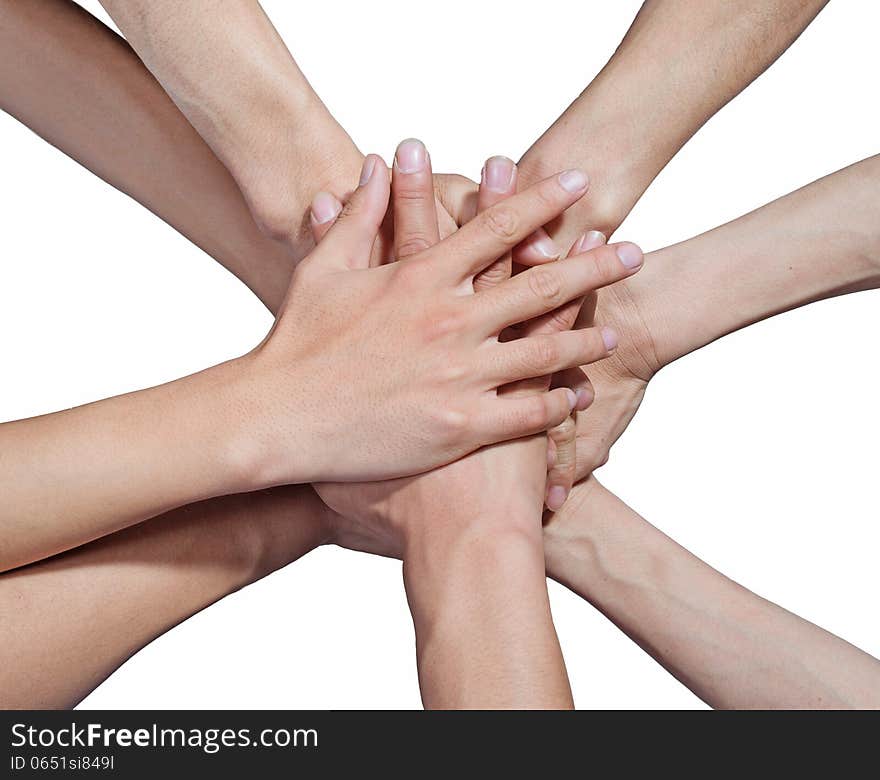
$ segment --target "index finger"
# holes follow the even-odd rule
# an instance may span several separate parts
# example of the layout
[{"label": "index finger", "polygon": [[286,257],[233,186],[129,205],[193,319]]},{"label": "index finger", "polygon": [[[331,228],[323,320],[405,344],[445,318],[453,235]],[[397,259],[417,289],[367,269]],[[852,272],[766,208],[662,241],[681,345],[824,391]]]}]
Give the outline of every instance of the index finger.
[{"label": "index finger", "polygon": [[585,173],[575,168],[543,180],[481,213],[454,234],[430,251],[444,252],[445,261],[459,280],[468,279],[505,254],[539,227],[551,221],[583,196],[587,190],[589,181]]}]

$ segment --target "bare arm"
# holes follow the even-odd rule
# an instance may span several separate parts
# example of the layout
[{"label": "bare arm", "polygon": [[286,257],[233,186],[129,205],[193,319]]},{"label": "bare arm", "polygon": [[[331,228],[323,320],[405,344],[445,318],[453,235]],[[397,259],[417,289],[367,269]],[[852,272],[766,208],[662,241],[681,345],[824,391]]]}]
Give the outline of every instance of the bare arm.
[{"label": "bare arm", "polygon": [[719,708],[880,708],[880,661],[834,635],[760,597],[720,574],[660,532],[592,478],[575,488],[568,503],[547,527],[544,538],[549,575],[591,602],[678,679],[710,705]]},{"label": "bare arm", "polygon": [[787,49],[826,4],[828,0],[749,0],[733,3],[722,0],[646,0],[615,54],[585,90],[526,153],[520,163],[524,183],[542,177],[542,171],[562,165],[578,165],[590,173],[592,184],[591,198],[566,214],[551,232],[563,243],[571,243],[586,227],[612,234],[659,172],[702,125],[765,70]]},{"label": "bare arm", "polygon": [[223,597],[302,556],[326,540],[326,508],[309,487],[286,487],[264,492],[224,497],[186,507],[58,556],[0,575],[0,620],[6,628],[0,647],[0,709],[72,708],[138,650],[169,629]]},{"label": "bare arm", "polygon": [[337,166],[353,176],[348,185],[353,188],[360,165],[360,154],[311,88],[257,0],[203,0],[181,3],[171,0],[104,0],[103,4],[135,51],[235,178],[260,225],[271,235],[285,239],[302,237],[304,211],[299,207],[310,200],[316,181],[302,180],[301,171],[335,157]]},{"label": "bare arm", "polygon": [[[462,501],[472,484],[496,476],[495,486],[510,480],[511,464],[500,459],[498,471],[475,461],[499,460],[499,453],[487,449],[428,477],[444,484],[426,505],[408,505],[409,524],[404,552],[405,585],[415,627],[420,686],[424,705],[429,709],[572,708],[573,702],[561,652],[551,616],[544,567],[540,520],[544,476],[537,480],[528,512],[517,496],[505,501],[492,494],[492,507]],[[535,449],[535,443],[516,443],[494,448],[511,452]],[[538,442],[537,467],[542,467],[543,442]],[[445,492],[449,500],[444,505],[438,493]],[[460,483],[454,478],[470,470]]]},{"label": "bare arm", "polygon": [[605,290],[599,297],[596,321],[615,327],[623,338],[613,359],[596,364],[589,373],[596,390],[596,400],[589,414],[579,416],[577,434],[577,479],[581,479],[606,459],[610,447],[631,422],[652,375],[674,360],[730,332],[779,313],[824,298],[880,286],[880,157],[872,157],[825,177],[736,220],[681,243],[648,254],[642,274]]},{"label": "bare arm", "polygon": [[652,253],[644,276],[627,282],[653,335],[654,351],[661,366],[730,332],[779,313],[820,299],[880,287],[880,156],[875,156],[838,171],[718,228],[684,242]]},{"label": "bare arm", "polygon": [[26,3],[3,0],[0,5],[0,107],[112,185],[133,197],[207,252],[247,284],[273,312],[277,311],[294,267],[312,244],[308,231],[308,205],[316,189],[328,189],[341,195],[356,183],[361,160],[359,154],[346,154],[346,145],[334,146],[339,140],[324,127],[320,139],[301,134],[287,140],[291,161],[287,174],[289,216],[306,225],[293,245],[273,240],[259,230],[234,179],[124,40],[73,2],[54,0]]}]

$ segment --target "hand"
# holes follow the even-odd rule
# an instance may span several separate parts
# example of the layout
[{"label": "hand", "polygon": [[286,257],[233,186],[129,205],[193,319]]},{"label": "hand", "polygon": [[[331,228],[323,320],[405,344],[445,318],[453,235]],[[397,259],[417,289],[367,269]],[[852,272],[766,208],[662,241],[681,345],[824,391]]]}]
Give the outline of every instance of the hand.
[{"label": "hand", "polygon": [[[487,464],[476,458],[470,458],[414,480],[398,480],[388,483],[368,483],[360,485],[318,485],[320,494],[338,514],[334,531],[334,541],[343,546],[386,555],[401,556],[405,537],[401,523],[418,514],[404,509],[399,505],[422,505],[435,486],[439,486],[436,497],[440,503],[460,494],[443,478],[448,468],[452,484],[470,469],[477,471],[495,467],[503,472],[504,466],[493,462],[504,451],[502,462],[508,462],[508,471],[516,477],[512,485],[525,484],[539,475],[539,494],[545,491],[546,447],[541,436],[539,446],[531,442],[530,459],[537,457],[537,468],[524,469],[533,472],[531,477],[524,476],[517,464],[510,461],[511,448],[486,448]],[[426,235],[425,226],[434,218],[428,170],[418,183],[395,169],[393,182],[396,238],[399,243],[395,253],[405,257],[414,234]],[[516,188],[515,165],[505,158],[492,158],[487,163],[479,196],[478,210],[483,211],[511,194]],[[562,309],[528,323],[521,335],[525,337],[554,333],[574,323],[577,305],[567,304]],[[514,396],[546,390],[550,377],[546,377],[504,388],[504,394]],[[487,294],[492,285],[502,281],[490,279],[494,266],[506,266],[509,275],[510,264],[509,257],[500,259],[483,273],[484,291],[476,296]],[[491,483],[491,503],[497,503],[499,495],[507,494],[498,488],[508,478],[494,475],[489,482],[474,480],[484,486]],[[607,330],[601,334],[602,348],[596,355],[606,355],[617,336]],[[492,186],[491,181],[499,181],[492,169],[497,166],[506,168],[503,186]],[[466,488],[463,493],[479,515],[478,502]],[[633,273],[618,261],[618,275]],[[327,228],[318,228],[315,239],[320,241]]]},{"label": "hand", "polygon": [[[373,552],[402,555],[407,595],[415,625],[419,675],[424,704],[429,707],[571,707],[571,693],[550,613],[545,580],[541,511],[546,488],[547,437],[536,435],[485,447],[431,472],[408,478],[361,484],[322,484],[315,486],[324,501],[339,514],[335,541],[342,544],[346,527],[352,531],[348,543]],[[395,255],[406,265],[412,252],[436,241],[436,216],[428,165],[418,175],[395,167],[393,175]],[[507,158],[491,158],[485,166],[476,209],[485,213],[516,191],[516,167]],[[573,324],[579,303],[579,299],[529,321],[520,329],[504,333],[510,346],[535,337],[548,337]],[[473,285],[476,299],[486,298],[503,286],[512,268],[509,254],[487,267]],[[547,391],[551,377],[546,375],[500,387],[497,395],[509,398],[528,398]],[[607,354],[617,337],[605,330],[595,357]],[[618,258],[616,279],[632,273]],[[510,603],[511,578],[516,577],[516,599]],[[573,409],[578,397],[569,389]],[[496,682],[487,688],[487,672]]]},{"label": "hand", "polygon": [[[314,185],[309,197],[318,189],[320,194],[313,199],[308,213],[300,206],[304,201],[299,197],[296,206],[283,206],[281,210],[288,216],[275,236],[298,248],[314,246],[316,234],[323,235],[341,211],[342,203],[335,193],[341,193],[341,200],[348,200],[357,177],[357,168],[351,165],[350,156],[344,152],[350,145],[343,145],[340,157],[313,168],[312,177],[300,177]],[[467,222],[471,221],[476,214],[478,185],[467,177],[456,174],[432,174],[437,225],[440,238],[446,238]],[[431,176],[430,156],[421,140],[411,138],[402,141],[397,148],[392,169],[404,174],[403,179],[421,185],[426,176]],[[530,266],[557,259],[560,255],[556,245],[543,228],[539,228],[516,248],[522,263]],[[400,243],[394,241],[392,205],[390,205],[373,248],[371,264],[378,265],[396,261]],[[418,248],[426,248],[425,240],[416,238]],[[289,214],[299,215],[291,222]],[[307,252],[299,251],[297,257],[303,256]],[[279,211],[276,203],[271,211]],[[265,228],[266,220],[260,220]],[[402,248],[406,255],[407,247]]]},{"label": "hand", "polygon": [[[285,304],[268,339],[249,356],[252,397],[248,402],[258,416],[259,476],[254,480],[261,486],[299,481],[378,479],[416,473],[456,459],[484,445],[540,432],[562,421],[574,405],[573,394],[561,388],[526,398],[497,397],[497,386],[589,362],[605,352],[599,331],[591,330],[530,337],[511,344],[498,344],[498,334],[509,325],[545,314],[603,284],[631,274],[612,249],[525,272],[478,296],[473,295],[473,277],[585,193],[587,177],[576,171],[561,173],[494,207],[443,242],[408,256],[407,262],[369,268],[370,249],[387,205],[388,171],[377,156],[365,160],[362,185],[319,247],[297,267]],[[399,231],[399,246],[413,246],[412,239],[422,226],[409,233]],[[435,218],[431,238],[437,240]]]},{"label": "hand", "polygon": [[[587,413],[580,411],[551,434],[551,450],[556,451],[553,482],[562,495],[567,495],[573,483],[584,479],[608,460],[610,449],[624,431],[638,410],[649,381],[663,365],[654,350],[654,338],[648,323],[641,313],[642,299],[651,289],[641,280],[623,280],[587,298],[580,310],[576,327],[591,325],[610,327],[623,337],[612,355],[591,365],[590,378],[595,399]],[[585,229],[595,243],[601,243],[617,229],[640,193],[627,190],[626,176],[599,177],[605,182],[596,197],[582,199],[547,227],[552,239],[563,246],[573,241]],[[528,152],[521,163],[522,180],[528,183],[536,180],[547,166],[546,158],[557,154],[547,152],[545,139]],[[571,384],[571,372],[563,372],[553,384]],[[549,502],[555,511],[561,504],[558,500]],[[556,156],[565,158],[564,143]],[[514,261],[519,260],[518,252],[514,252]]]}]

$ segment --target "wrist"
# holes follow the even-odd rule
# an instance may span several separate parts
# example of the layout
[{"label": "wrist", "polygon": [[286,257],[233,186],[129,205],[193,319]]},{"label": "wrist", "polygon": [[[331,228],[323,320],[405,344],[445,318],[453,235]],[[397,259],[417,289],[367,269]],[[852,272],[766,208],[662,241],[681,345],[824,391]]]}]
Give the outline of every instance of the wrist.
[{"label": "wrist", "polygon": [[518,166],[521,182],[529,184],[565,169],[575,167],[585,170],[590,179],[590,187],[585,197],[569,209],[560,221],[566,235],[572,239],[587,229],[599,230],[610,238],[672,155],[662,153],[662,147],[646,135],[647,128],[634,118],[642,115],[641,107],[630,108],[619,95],[602,98],[594,92],[592,84],[590,89],[563,114],[526,152]]},{"label": "wrist", "polygon": [[251,352],[226,364],[228,378],[224,390],[223,415],[227,422],[223,448],[227,479],[235,487],[225,492],[245,492],[322,481],[327,478],[332,457],[328,451],[327,442],[335,439],[333,433],[319,431],[316,409],[321,405],[309,386],[297,382],[296,360],[284,355],[280,367],[268,340]]},{"label": "wrist", "polygon": [[260,123],[266,140],[265,152],[249,155],[233,174],[240,185],[257,224],[262,232],[271,238],[292,245],[299,260],[313,245],[308,218],[312,198],[318,191],[328,191],[344,202],[356,187],[363,157],[349,136],[314,95],[309,105],[304,107],[296,100],[278,115],[277,111],[268,113]]},{"label": "wrist", "polygon": [[544,546],[547,575],[551,578],[600,607],[628,594],[652,590],[658,587],[665,566],[662,551],[655,542],[658,532],[623,502],[590,477],[587,481],[576,485],[562,509],[554,515],[544,528]]},{"label": "wrist", "polygon": [[544,552],[539,522],[534,530],[523,523],[514,527],[499,523],[470,526],[454,534],[406,533],[404,543],[404,581],[417,629],[456,624],[460,616],[463,600],[475,604],[487,599],[490,604],[498,596],[505,602],[513,592],[522,596],[531,590],[545,590]]}]

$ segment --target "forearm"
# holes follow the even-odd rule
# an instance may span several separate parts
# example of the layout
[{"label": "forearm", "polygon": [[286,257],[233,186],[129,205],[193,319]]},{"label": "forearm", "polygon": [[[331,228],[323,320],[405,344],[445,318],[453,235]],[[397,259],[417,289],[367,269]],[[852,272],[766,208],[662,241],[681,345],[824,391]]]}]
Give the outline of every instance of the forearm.
[{"label": "forearm", "polygon": [[648,255],[644,274],[624,282],[647,325],[660,366],[748,324],[813,301],[880,285],[880,156],[875,156],[835,173],[725,225],[684,242]]},{"label": "forearm", "polygon": [[429,531],[408,541],[404,556],[405,584],[415,626],[420,687],[424,704],[428,709],[570,708],[572,704],[570,688],[550,613],[539,528],[536,520],[534,533],[511,533],[500,526],[456,534],[454,538],[440,538]]},{"label": "forearm", "polygon": [[310,487],[287,487],[257,493],[224,497],[182,508],[56,557],[0,576],[0,620],[4,627],[4,639],[0,646],[0,709],[71,708],[142,647],[187,618],[230,593],[291,562],[325,541],[325,509]]},{"label": "forearm", "polygon": [[315,182],[298,182],[296,172],[302,170],[304,157],[329,155],[354,162],[349,187],[355,187],[360,161],[356,148],[314,93],[257,0],[200,0],[183,4],[170,0],[103,0],[103,5],[151,72],[236,179],[255,215],[269,233],[284,238],[298,232],[303,213],[292,210],[291,205],[306,203],[315,191]]},{"label": "forearm", "polygon": [[52,555],[193,501],[263,487],[251,479],[262,449],[248,428],[258,418],[248,406],[248,375],[241,361],[233,361],[167,384],[40,417],[0,425],[0,525],[3,542],[0,566],[4,570]]},{"label": "forearm", "polygon": [[577,486],[561,516],[551,523],[545,536],[548,572],[552,577],[591,602],[676,677],[714,708],[839,708],[880,706],[880,662],[852,645],[734,583],[672,541],[594,481]]},{"label": "forearm", "polygon": [[325,140],[300,138],[303,148],[295,167],[284,172],[284,184],[297,188],[296,202],[287,201],[290,214],[305,225],[291,244],[273,240],[259,230],[234,179],[123,39],[71,1],[51,0],[29,3],[0,0],[0,107],[107,182],[137,200],[208,253],[248,285],[274,313],[278,309],[296,263],[312,244],[306,228],[308,205],[315,191],[325,189],[341,195],[357,181],[360,159],[355,153],[350,160],[343,147],[334,148],[332,133]]},{"label": "forearm", "polygon": [[589,172],[591,180],[590,198],[565,214],[555,231],[557,238],[573,241],[586,227],[613,233],[658,173],[701,126],[779,57],[819,12],[828,0],[749,0],[732,4],[723,0],[646,0],[618,49],[597,77],[531,148],[520,161],[520,181],[529,182],[544,175],[544,171],[576,165]]}]

